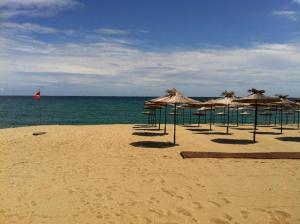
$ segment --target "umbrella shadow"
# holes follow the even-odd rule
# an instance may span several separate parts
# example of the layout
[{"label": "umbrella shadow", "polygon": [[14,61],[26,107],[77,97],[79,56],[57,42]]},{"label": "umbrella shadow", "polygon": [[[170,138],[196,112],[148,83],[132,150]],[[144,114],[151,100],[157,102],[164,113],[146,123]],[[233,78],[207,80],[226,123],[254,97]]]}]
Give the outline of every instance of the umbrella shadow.
[{"label": "umbrella shadow", "polygon": [[168,135],[163,133],[148,132],[135,132],[133,133],[132,134],[132,135],[143,136],[152,136],[150,137],[155,136],[161,136]]},{"label": "umbrella shadow", "polygon": [[218,139],[214,139],[210,140],[216,143],[225,144],[238,144],[242,145],[253,144],[253,141],[246,139],[230,139],[216,138]]},{"label": "umbrella shadow", "polygon": [[220,132],[210,131],[212,132],[199,132],[194,134],[212,135],[232,135],[232,133]]},{"label": "umbrella shadow", "polygon": [[[296,130],[296,128],[292,128],[285,127],[281,128],[284,130]],[[281,129],[280,127],[276,127],[274,128],[273,129],[281,130]]]},{"label": "umbrella shadow", "polygon": [[[275,132],[269,132],[257,131],[256,134],[267,135],[281,135],[281,133]],[[254,131],[250,132],[250,133],[254,133],[252,132]]]},{"label": "umbrella shadow", "polygon": [[230,129],[241,130],[253,130],[253,128],[247,128],[237,127],[233,127]]},{"label": "umbrella shadow", "polygon": [[210,131],[210,129],[205,129],[197,128],[193,129],[189,128],[185,130],[194,131],[203,132]]},{"label": "umbrella shadow", "polygon": [[133,127],[134,130],[139,131],[141,130],[142,132],[142,130],[147,131],[160,131],[163,129],[159,129],[154,127],[150,128],[152,127],[146,128],[135,128]]},{"label": "umbrella shadow", "polygon": [[130,143],[131,146],[145,148],[168,148],[176,146],[176,144],[174,145],[173,143],[169,142],[152,141],[137,141],[139,142],[134,142]]},{"label": "umbrella shadow", "polygon": [[275,139],[278,139],[276,140],[284,141],[299,142],[300,142],[300,137],[279,137]]}]

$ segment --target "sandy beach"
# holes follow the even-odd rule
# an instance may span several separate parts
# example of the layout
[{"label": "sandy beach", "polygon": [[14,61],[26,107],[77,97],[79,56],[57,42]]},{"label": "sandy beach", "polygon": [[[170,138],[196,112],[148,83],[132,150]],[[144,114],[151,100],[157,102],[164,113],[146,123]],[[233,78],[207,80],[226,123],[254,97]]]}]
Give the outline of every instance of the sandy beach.
[{"label": "sandy beach", "polygon": [[[249,130],[230,129],[231,135],[224,135],[225,127],[214,127],[213,134],[206,131],[207,126],[195,127],[178,127],[178,145],[173,147],[168,141],[172,141],[172,126],[168,126],[169,135],[160,135],[161,131],[148,131],[133,125],[93,125],[89,126],[39,126],[5,129],[0,130],[0,224],[7,224],[39,224],[44,223],[48,224],[75,223],[85,224],[104,223],[154,223],[168,224],[201,223],[226,224],[249,223],[268,223],[272,224],[285,223],[300,223],[300,160],[260,160],[238,159],[181,159],[180,151],[261,152],[295,152],[300,151],[299,142],[300,134],[299,130],[284,130],[284,135],[277,135],[280,130],[264,127],[259,128],[261,134],[257,135],[258,144],[251,144],[245,140],[252,140],[252,135]],[[43,135],[33,136],[33,132],[47,132]],[[297,137],[290,141],[282,141],[291,139],[281,137]]]}]

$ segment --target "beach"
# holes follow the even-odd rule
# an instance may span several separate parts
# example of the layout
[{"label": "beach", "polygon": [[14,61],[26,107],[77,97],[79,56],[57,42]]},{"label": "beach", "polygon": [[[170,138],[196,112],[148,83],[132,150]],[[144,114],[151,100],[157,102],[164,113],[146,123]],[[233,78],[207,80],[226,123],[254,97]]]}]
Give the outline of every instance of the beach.
[{"label": "beach", "polygon": [[[172,142],[173,127],[168,125],[168,135],[161,135],[162,131],[152,130],[144,130],[142,126],[127,124],[117,125],[55,125],[0,129],[0,223],[7,224],[44,223],[48,224],[73,223],[89,224],[98,223],[154,223],[168,224],[201,223],[226,224],[249,223],[300,223],[300,160],[213,159],[181,159],[180,151],[239,152],[300,152],[299,142],[300,134],[299,130],[284,130],[283,134],[279,135],[280,130],[267,127],[260,127],[256,145],[243,140],[252,140],[251,130],[230,129],[230,135],[224,135],[225,127],[213,126],[212,134],[206,130],[209,126],[193,127],[177,126],[177,146],[167,142]],[[294,137],[299,141],[282,141],[289,139],[281,137]],[[34,136],[34,132],[46,132],[40,135]],[[244,125],[242,129],[251,128]],[[225,140],[232,139],[231,143]]]}]

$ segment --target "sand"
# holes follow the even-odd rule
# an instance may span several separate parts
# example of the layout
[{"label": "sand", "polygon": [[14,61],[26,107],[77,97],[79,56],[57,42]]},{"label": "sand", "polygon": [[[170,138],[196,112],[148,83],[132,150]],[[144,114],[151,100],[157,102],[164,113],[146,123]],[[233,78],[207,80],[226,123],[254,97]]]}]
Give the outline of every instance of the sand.
[{"label": "sand", "polygon": [[[182,159],[179,154],[182,151],[260,152],[278,151],[300,151],[299,142],[300,134],[299,130],[286,130],[283,135],[277,135],[278,130],[270,128],[260,128],[259,131],[266,132],[257,136],[258,144],[251,144],[246,141],[253,139],[249,130],[230,129],[231,135],[224,135],[225,127],[214,127],[214,135],[202,130],[208,128],[205,126],[200,128],[178,127],[178,145],[174,147],[166,142],[172,141],[171,126],[169,135],[161,136],[158,131],[144,131],[131,125],[96,125],[92,126],[41,126],[4,129],[0,130],[0,224],[25,223],[46,224],[129,223],[159,223],[163,224],[206,223],[223,224],[234,223],[268,223],[272,224],[283,223],[300,223],[300,160],[259,160],[237,159]],[[47,132],[43,135],[33,136],[33,132]],[[290,141],[281,141],[278,137],[295,137],[283,139]]]}]

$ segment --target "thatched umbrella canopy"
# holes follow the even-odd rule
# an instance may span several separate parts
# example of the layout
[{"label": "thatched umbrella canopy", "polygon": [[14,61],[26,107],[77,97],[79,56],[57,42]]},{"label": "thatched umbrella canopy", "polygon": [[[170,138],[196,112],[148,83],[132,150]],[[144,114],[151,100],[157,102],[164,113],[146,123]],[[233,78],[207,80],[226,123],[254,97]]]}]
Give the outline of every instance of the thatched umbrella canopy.
[{"label": "thatched umbrella canopy", "polygon": [[[280,101],[275,103],[278,105],[280,105],[280,128],[281,134],[283,131],[283,108],[295,107],[299,107],[299,104],[296,102],[292,101],[288,99],[288,95],[286,95],[276,94],[276,95]],[[298,113],[298,130],[299,128],[299,111]]]},{"label": "thatched umbrella canopy", "polygon": [[[174,104],[174,140],[174,144],[176,144],[176,131],[177,115],[176,117],[177,111],[176,113],[177,104],[197,104],[200,102],[198,101],[193,99],[185,96],[179,91],[174,88],[172,89],[170,89],[166,90],[167,94],[167,96],[160,99],[158,99],[154,102],[158,102],[168,104]],[[153,102],[152,100],[149,101]]]},{"label": "thatched umbrella canopy", "polygon": [[300,113],[300,104],[298,101],[297,103],[298,109],[296,111],[298,115],[298,117],[297,122],[298,120],[297,128],[299,131],[299,125],[300,121],[299,123]]},{"label": "thatched umbrella canopy", "polygon": [[209,100],[205,102],[199,102],[197,106],[201,107],[200,110],[210,110],[210,130],[212,130],[212,119],[213,107],[218,106],[223,106],[223,104],[215,102],[214,100]]},{"label": "thatched umbrella canopy", "polygon": [[161,114],[162,104],[149,102],[150,101],[145,101],[144,104],[144,109],[148,109],[153,111],[153,114],[150,116],[154,118],[153,121],[155,127],[156,125],[156,110],[159,110],[159,115],[158,128],[160,131],[161,119]]},{"label": "thatched umbrella canopy", "polygon": [[[166,134],[167,117],[167,104],[163,102],[162,101],[169,98],[170,94],[170,93],[167,92],[167,94],[163,96],[152,99],[148,101],[147,102],[151,104],[156,104],[162,106],[164,106],[165,107],[164,112],[165,112],[164,115],[164,122],[165,120],[164,129],[164,134]],[[161,115],[161,108],[160,110],[160,117]],[[160,125],[159,128],[160,130]]]},{"label": "thatched umbrella canopy", "polygon": [[247,91],[251,93],[251,94],[245,97],[244,97],[237,99],[234,100],[235,102],[244,103],[254,104],[255,108],[255,118],[254,125],[253,138],[253,142],[257,141],[256,140],[256,136],[257,118],[258,104],[273,103],[279,102],[279,99],[277,98],[264,95],[265,91],[263,90],[258,90],[254,88],[251,89]]},{"label": "thatched umbrella canopy", "polygon": [[[222,105],[227,107],[227,121],[226,132],[228,135],[229,131],[229,121],[230,107],[236,107],[243,106],[243,104],[242,103],[234,102],[235,99],[238,99],[233,91],[227,91],[227,90],[223,92],[222,91],[221,96],[223,96],[223,98],[221,98],[213,100],[217,105]],[[237,127],[238,125],[238,114],[239,114],[237,110]]]},{"label": "thatched umbrella canopy", "polygon": [[249,115],[251,114],[247,111],[244,111],[240,113],[242,121],[242,126],[244,123],[244,117]]}]

